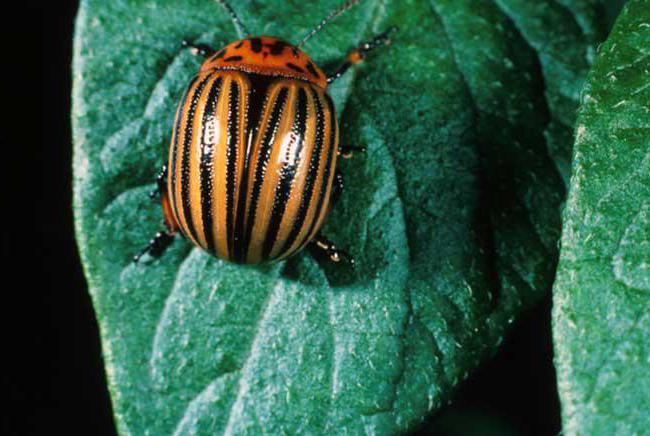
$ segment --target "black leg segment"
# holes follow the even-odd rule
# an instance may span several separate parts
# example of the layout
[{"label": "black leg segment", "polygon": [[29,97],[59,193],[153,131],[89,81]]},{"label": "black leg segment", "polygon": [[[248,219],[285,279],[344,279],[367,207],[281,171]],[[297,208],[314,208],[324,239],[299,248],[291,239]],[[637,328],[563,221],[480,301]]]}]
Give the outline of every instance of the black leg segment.
[{"label": "black leg segment", "polygon": [[153,257],[156,258],[160,257],[173,241],[174,237],[175,236],[165,231],[159,231],[149,242],[147,246],[139,253],[133,257],[133,260],[136,264],[140,259],[140,258],[146,254],[148,254]]},{"label": "black leg segment", "polygon": [[160,170],[156,178],[157,188],[149,193],[149,197],[154,200],[157,196],[162,195],[166,192],[167,184],[167,176],[168,172],[167,165],[163,165]]},{"label": "black leg segment", "polygon": [[154,199],[159,196],[163,205],[163,213],[168,231],[159,231],[149,242],[146,247],[133,257],[133,261],[137,263],[143,255],[148,254],[154,257],[158,257],[162,255],[166,249],[173,241],[177,226],[173,226],[174,221],[167,217],[165,205],[169,205],[169,200],[167,196],[167,182],[168,170],[167,165],[163,165],[160,170],[156,178],[157,188],[149,193],[150,198]]},{"label": "black leg segment", "polygon": [[331,196],[331,203],[333,204],[337,202],[341,195],[344,189],[344,177],[338,168],[335,173],[334,184]]},{"label": "black leg segment", "polygon": [[313,247],[327,255],[330,260],[334,262],[340,262],[343,258],[353,269],[355,265],[354,259],[346,251],[339,249],[330,241],[326,238],[319,234],[318,234],[311,243]]}]

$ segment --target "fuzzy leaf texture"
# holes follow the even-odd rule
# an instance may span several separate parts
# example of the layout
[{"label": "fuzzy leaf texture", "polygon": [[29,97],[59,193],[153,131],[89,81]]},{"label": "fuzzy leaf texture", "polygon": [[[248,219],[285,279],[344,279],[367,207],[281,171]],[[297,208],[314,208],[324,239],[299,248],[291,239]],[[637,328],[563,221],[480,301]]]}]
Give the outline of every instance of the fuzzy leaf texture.
[{"label": "fuzzy leaf texture", "polygon": [[[341,119],[342,143],[366,147],[367,153],[341,165],[347,188],[329,218],[323,233],[356,256],[356,271],[317,262],[307,251],[284,263],[263,267],[238,267],[209,257],[179,237],[163,257],[132,264],[131,258],[161,226],[160,206],[148,200],[157,169],[166,159],[174,111],[183,90],[201,63],[178,44],[184,37],[217,47],[237,38],[225,11],[210,0],[105,1],[82,0],[77,21],[74,56],[74,195],[77,238],[101,332],[106,371],[118,430],[123,434],[160,434],[359,433],[390,434],[410,429],[448,400],[456,385],[496,350],[512,320],[550,289],[557,258],[561,208],[569,166],[571,133],[580,90],[601,32],[601,6],[592,0],[406,0],[365,0],[304,47],[320,66],[335,67],[350,47],[394,24],[400,28],[391,46],[377,51],[330,89]],[[340,2],[336,0],[316,2],[251,0],[232,2],[252,33],[277,35],[295,42]]]},{"label": "fuzzy leaf texture", "polygon": [[554,298],[554,336],[559,393],[562,401],[564,429],[568,435],[646,434],[650,426],[650,295],[650,0],[631,0],[620,15],[610,36],[600,50],[585,86],[577,125],[573,168],[562,239],[562,247]]}]

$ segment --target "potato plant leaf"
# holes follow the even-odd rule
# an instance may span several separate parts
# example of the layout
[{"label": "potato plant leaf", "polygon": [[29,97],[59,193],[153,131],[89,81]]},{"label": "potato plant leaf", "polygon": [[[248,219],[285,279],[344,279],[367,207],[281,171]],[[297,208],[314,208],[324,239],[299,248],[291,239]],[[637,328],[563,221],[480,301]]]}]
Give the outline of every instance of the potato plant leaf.
[{"label": "potato plant leaf", "polygon": [[[461,380],[495,350],[515,317],[550,288],[557,257],[561,206],[578,94],[600,33],[600,6],[592,0],[367,0],[339,19],[304,47],[320,66],[335,67],[350,47],[394,24],[400,27],[391,46],[378,51],[331,89],[342,124],[342,143],[367,147],[367,153],[341,165],[348,186],[323,232],[355,255],[358,267],[353,271],[319,262],[306,252],[284,263],[262,267],[237,267],[212,258],[178,238],[163,257],[132,264],[131,258],[161,226],[160,207],[148,199],[157,169],[165,161],[176,102],[201,62],[178,44],[184,37],[218,47],[236,38],[231,21],[211,0],[81,1],[77,22],[74,65],[74,195],[77,238],[101,332],[106,371],[118,429],[123,434],[228,434],[349,432],[388,434],[412,428],[429,412],[440,407]],[[337,5],[339,1],[250,0],[233,2],[250,31],[296,41]]]},{"label": "potato plant leaf", "polygon": [[563,406],[564,429],[566,434],[645,434],[650,427],[650,378],[647,373],[650,366],[650,8],[649,0],[632,0],[625,7],[607,41],[600,50],[585,86],[577,125],[571,185],[566,208],[560,260],[554,298],[554,335],[559,391]]}]

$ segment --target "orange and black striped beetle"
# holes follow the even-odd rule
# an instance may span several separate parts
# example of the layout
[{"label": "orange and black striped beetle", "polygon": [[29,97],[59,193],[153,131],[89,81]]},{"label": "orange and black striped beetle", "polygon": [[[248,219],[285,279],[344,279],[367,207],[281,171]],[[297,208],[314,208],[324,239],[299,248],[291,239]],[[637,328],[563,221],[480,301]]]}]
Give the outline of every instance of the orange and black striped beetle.
[{"label": "orange and black striped beetle", "polygon": [[161,199],[166,231],[158,232],[145,249],[135,257],[136,262],[145,252],[159,257],[179,231],[195,245],[220,258],[237,263],[254,264],[285,259],[311,243],[335,262],[345,258],[353,265],[353,258],[320,235],[319,231],[329,211],[331,201],[342,187],[342,178],[336,167],[338,156],[349,157],[357,147],[340,147],[338,124],[333,104],[326,87],[375,48],[389,43],[390,29],[349,52],[341,66],[330,75],[325,75],[301,49],[302,45],[333,19],[361,0],[349,0],[332,12],[297,45],[270,36],[250,37],[231,6],[222,0],[217,0],[230,15],[241,39],[217,51],[203,44],[183,44],[205,60],[183,95],[176,113],[168,160],[158,177],[158,189]]}]

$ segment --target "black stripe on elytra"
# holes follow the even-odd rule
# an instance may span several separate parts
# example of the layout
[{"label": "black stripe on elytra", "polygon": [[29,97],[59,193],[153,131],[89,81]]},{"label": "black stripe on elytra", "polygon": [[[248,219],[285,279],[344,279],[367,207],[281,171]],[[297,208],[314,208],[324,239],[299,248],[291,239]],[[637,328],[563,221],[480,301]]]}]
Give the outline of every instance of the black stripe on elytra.
[{"label": "black stripe on elytra", "polygon": [[241,151],[239,145],[239,125],[240,93],[239,84],[235,81],[231,81],[228,109],[228,122],[227,141],[226,158],[227,162],[226,177],[226,205],[225,209],[226,217],[226,223],[228,258],[232,258],[233,253],[232,244],[233,246],[234,208],[235,199],[234,195],[237,179],[237,174],[236,174],[238,155]]},{"label": "black stripe on elytra", "polygon": [[320,78],[320,76],[317,70],[311,61],[308,61],[307,65],[307,69],[314,77],[319,78]]},{"label": "black stripe on elytra", "polygon": [[173,210],[175,215],[175,219],[179,222],[178,206],[176,203],[176,198],[175,194],[177,181],[176,176],[176,169],[178,157],[178,150],[180,146],[179,142],[179,138],[182,120],[184,115],[183,109],[190,90],[194,85],[198,79],[198,75],[191,80],[191,81],[188,87],[186,88],[180,101],[177,116],[174,125],[175,130],[172,147],[172,157],[171,168],[169,168],[168,172],[171,179],[171,191],[169,194],[171,201]]},{"label": "black stripe on elytra", "polygon": [[190,148],[193,138],[193,124],[198,103],[207,81],[212,77],[208,75],[198,86],[191,98],[190,107],[187,114],[184,139],[183,144],[183,154],[181,162],[181,197],[184,217],[188,229],[195,241],[198,241],[195,227],[194,226],[190,209],[190,203],[191,201],[189,192],[190,162]]},{"label": "black stripe on elytra", "polygon": [[237,49],[241,48],[244,43],[243,39],[242,41],[241,41],[233,48]]},{"label": "black stripe on elytra", "polygon": [[289,164],[282,168],[279,181],[275,191],[273,204],[269,226],[264,242],[262,254],[262,259],[268,259],[278,234],[280,226],[286,210],[297,168],[300,164],[300,157],[305,140],[307,107],[307,97],[304,89],[300,88],[298,92],[298,96],[292,131],[292,140],[288,148],[295,146],[295,151]]},{"label": "black stripe on elytra", "polygon": [[248,180],[250,160],[253,146],[257,140],[259,130],[261,126],[259,126],[261,117],[269,103],[268,90],[274,79],[271,77],[258,74],[249,73],[248,76],[250,83],[247,99],[246,117],[245,144],[241,144],[241,150],[245,153],[242,157],[244,161],[239,184],[239,193],[236,202],[237,206],[236,211],[235,225],[232,235],[232,247],[229,247],[230,259],[237,262],[246,255],[243,251],[245,228],[245,210],[248,188]]},{"label": "black stripe on elytra", "polygon": [[305,72],[302,68],[290,62],[288,62],[287,61],[286,66],[295,71],[300,73],[304,74]]},{"label": "black stripe on elytra", "polygon": [[261,39],[256,37],[257,38],[251,38],[250,41],[251,46],[251,50],[256,53],[260,53],[261,52],[263,48],[262,41]]},{"label": "black stripe on elytra", "polygon": [[311,235],[315,227],[322,212],[323,206],[325,202],[327,190],[329,183],[330,174],[332,167],[332,162],[334,154],[337,150],[335,150],[336,130],[336,122],[333,104],[331,99],[328,94],[323,94],[327,104],[330,117],[330,134],[328,138],[329,150],[320,191],[315,217],[311,224],[311,227],[307,235]]},{"label": "black stripe on elytra", "polygon": [[224,62],[235,62],[240,61],[243,59],[242,56],[237,55],[235,56],[231,56],[224,59]]},{"label": "black stripe on elytra", "polygon": [[209,125],[216,126],[215,113],[222,85],[222,78],[218,77],[213,83],[209,92],[205,110],[202,119],[200,171],[200,179],[201,183],[200,187],[203,229],[208,251],[214,254],[214,241],[213,222],[212,203],[214,164],[213,156],[215,145],[219,139],[216,135],[212,137],[209,143],[205,143],[206,135],[206,129]]},{"label": "black stripe on elytra", "polygon": [[271,110],[271,115],[268,121],[263,138],[260,144],[260,148],[257,162],[255,168],[255,173],[252,181],[253,183],[249,207],[246,209],[248,213],[246,231],[242,247],[242,258],[237,260],[244,261],[248,251],[255,220],[257,206],[261,192],[261,188],[265,178],[270,157],[282,114],[286,105],[288,89],[285,87],[280,90]]},{"label": "black stripe on elytra", "polygon": [[282,255],[289,250],[296,240],[303,226],[310,208],[318,174],[321,154],[324,140],[324,122],[323,109],[316,91],[312,87],[311,91],[313,102],[313,107],[315,107],[316,124],[314,145],[306,177],[302,196],[296,219],[286,241],[281,251]]}]

